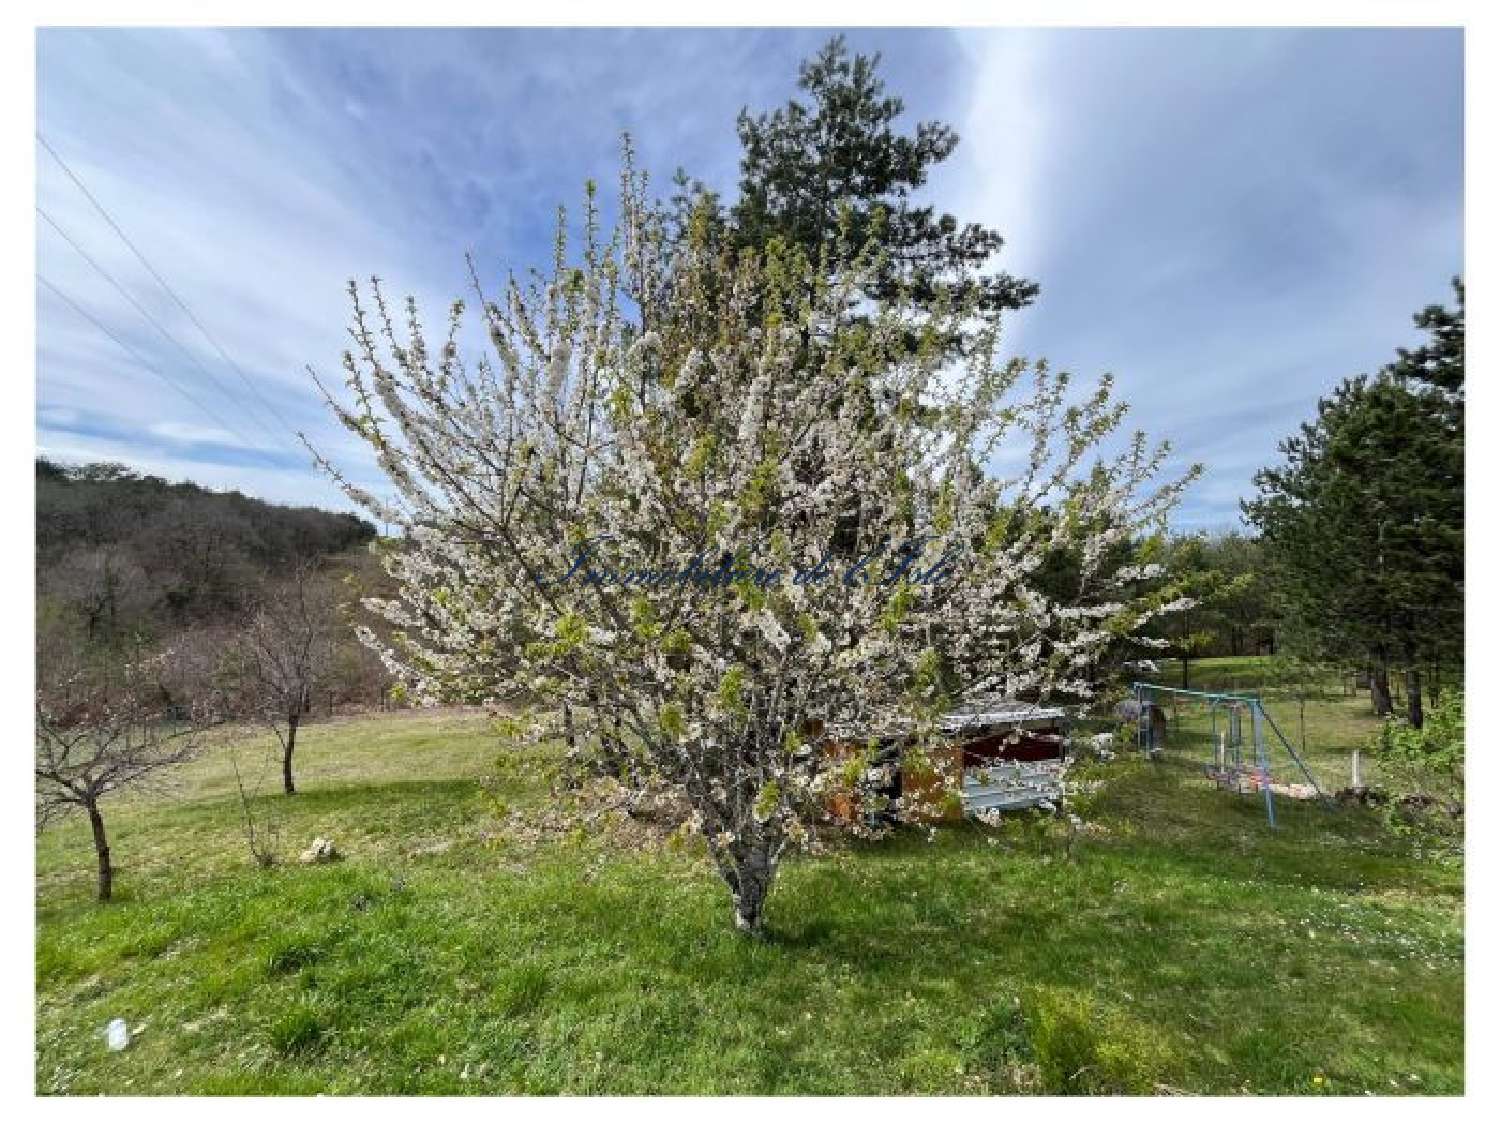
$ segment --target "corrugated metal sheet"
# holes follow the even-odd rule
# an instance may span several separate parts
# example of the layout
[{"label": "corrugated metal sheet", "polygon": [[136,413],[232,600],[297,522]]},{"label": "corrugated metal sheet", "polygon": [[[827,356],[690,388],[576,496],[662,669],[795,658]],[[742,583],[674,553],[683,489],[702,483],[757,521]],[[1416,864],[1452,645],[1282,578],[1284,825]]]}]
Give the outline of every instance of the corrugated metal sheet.
[{"label": "corrugated metal sheet", "polygon": [[962,793],[964,814],[992,810],[1013,810],[1034,807],[1044,802],[1058,802],[1062,794],[1062,762],[999,762],[979,768],[965,769]]},{"label": "corrugated metal sheet", "polygon": [[1067,712],[1059,707],[999,698],[989,698],[969,701],[957,707],[939,723],[944,732],[956,732],[984,727],[1007,726],[1014,728],[1054,725],[1067,720]]}]

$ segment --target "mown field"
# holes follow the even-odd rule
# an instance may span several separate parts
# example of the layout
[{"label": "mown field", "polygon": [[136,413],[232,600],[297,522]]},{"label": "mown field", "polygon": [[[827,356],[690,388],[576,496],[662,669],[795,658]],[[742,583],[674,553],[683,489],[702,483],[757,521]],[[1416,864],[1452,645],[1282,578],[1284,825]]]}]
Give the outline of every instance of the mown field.
[{"label": "mown field", "polygon": [[[1257,801],[1216,792],[1201,778],[1193,739],[1184,736],[1160,764],[1118,759],[1073,855],[1020,819],[1000,833],[970,826],[910,832],[877,844],[846,844],[787,864],[769,907],[770,939],[752,942],[733,933],[725,892],[693,845],[675,848],[607,826],[537,830],[547,791],[526,768],[496,767],[502,749],[482,715],[455,711],[338,720],[307,729],[296,798],[276,796],[271,774],[256,809],[280,817],[282,864],[265,871],[251,865],[226,746],[184,770],[175,790],[121,799],[110,811],[120,900],[103,908],[90,901],[92,854],[83,823],[46,831],[37,842],[37,1083],[40,1093],[498,1093],[502,1092],[901,1093],[1109,1092],[1454,1093],[1462,1090],[1462,879],[1459,871],[1414,861],[1365,810],[1284,804],[1274,833]],[[1333,774],[1372,726],[1364,697],[1318,701],[1309,708],[1310,755]],[[316,835],[332,837],[348,858],[331,866],[298,866],[294,855]],[[100,1031],[118,1015],[136,1034],[128,1051],[108,1053]],[[263,741],[240,744],[240,765],[256,765]]]}]

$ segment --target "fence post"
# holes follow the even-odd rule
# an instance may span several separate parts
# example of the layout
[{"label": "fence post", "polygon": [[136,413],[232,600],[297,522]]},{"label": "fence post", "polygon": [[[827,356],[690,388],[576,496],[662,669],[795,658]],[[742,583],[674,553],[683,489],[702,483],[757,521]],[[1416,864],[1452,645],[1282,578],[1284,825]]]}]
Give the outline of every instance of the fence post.
[{"label": "fence post", "polygon": [[1258,769],[1262,789],[1264,793],[1269,825],[1274,829],[1276,825],[1274,799],[1272,790],[1268,755],[1263,728],[1263,719],[1259,700],[1250,703]]}]

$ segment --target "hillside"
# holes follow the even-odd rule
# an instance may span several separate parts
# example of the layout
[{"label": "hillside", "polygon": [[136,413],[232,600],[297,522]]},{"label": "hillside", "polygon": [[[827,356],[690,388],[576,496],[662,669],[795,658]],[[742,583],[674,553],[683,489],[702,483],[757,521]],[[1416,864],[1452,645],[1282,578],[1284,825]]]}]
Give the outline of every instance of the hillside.
[{"label": "hillside", "polygon": [[183,628],[227,620],[244,607],[246,597],[264,580],[285,574],[299,562],[317,562],[371,541],[376,528],[351,514],[273,504],[234,491],[216,492],[190,482],[174,483],[115,464],[64,466],[38,458],[35,471],[38,616],[40,629],[59,629],[90,644],[112,644],[126,637],[164,638]]}]

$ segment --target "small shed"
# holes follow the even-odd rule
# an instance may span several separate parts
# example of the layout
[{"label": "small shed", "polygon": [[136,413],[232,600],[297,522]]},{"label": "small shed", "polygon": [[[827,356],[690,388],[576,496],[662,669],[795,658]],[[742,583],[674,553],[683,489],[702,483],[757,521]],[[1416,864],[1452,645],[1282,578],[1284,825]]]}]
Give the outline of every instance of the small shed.
[{"label": "small shed", "polygon": [[[1060,798],[1068,716],[1062,708],[1008,699],[985,699],[965,703],[944,717],[939,728],[951,741],[922,753],[901,736],[883,738],[858,785],[834,794],[828,808],[835,818],[891,819],[898,809],[909,820],[929,822],[957,820],[969,815],[1032,807]],[[851,755],[857,750],[853,742],[845,746]]]}]

